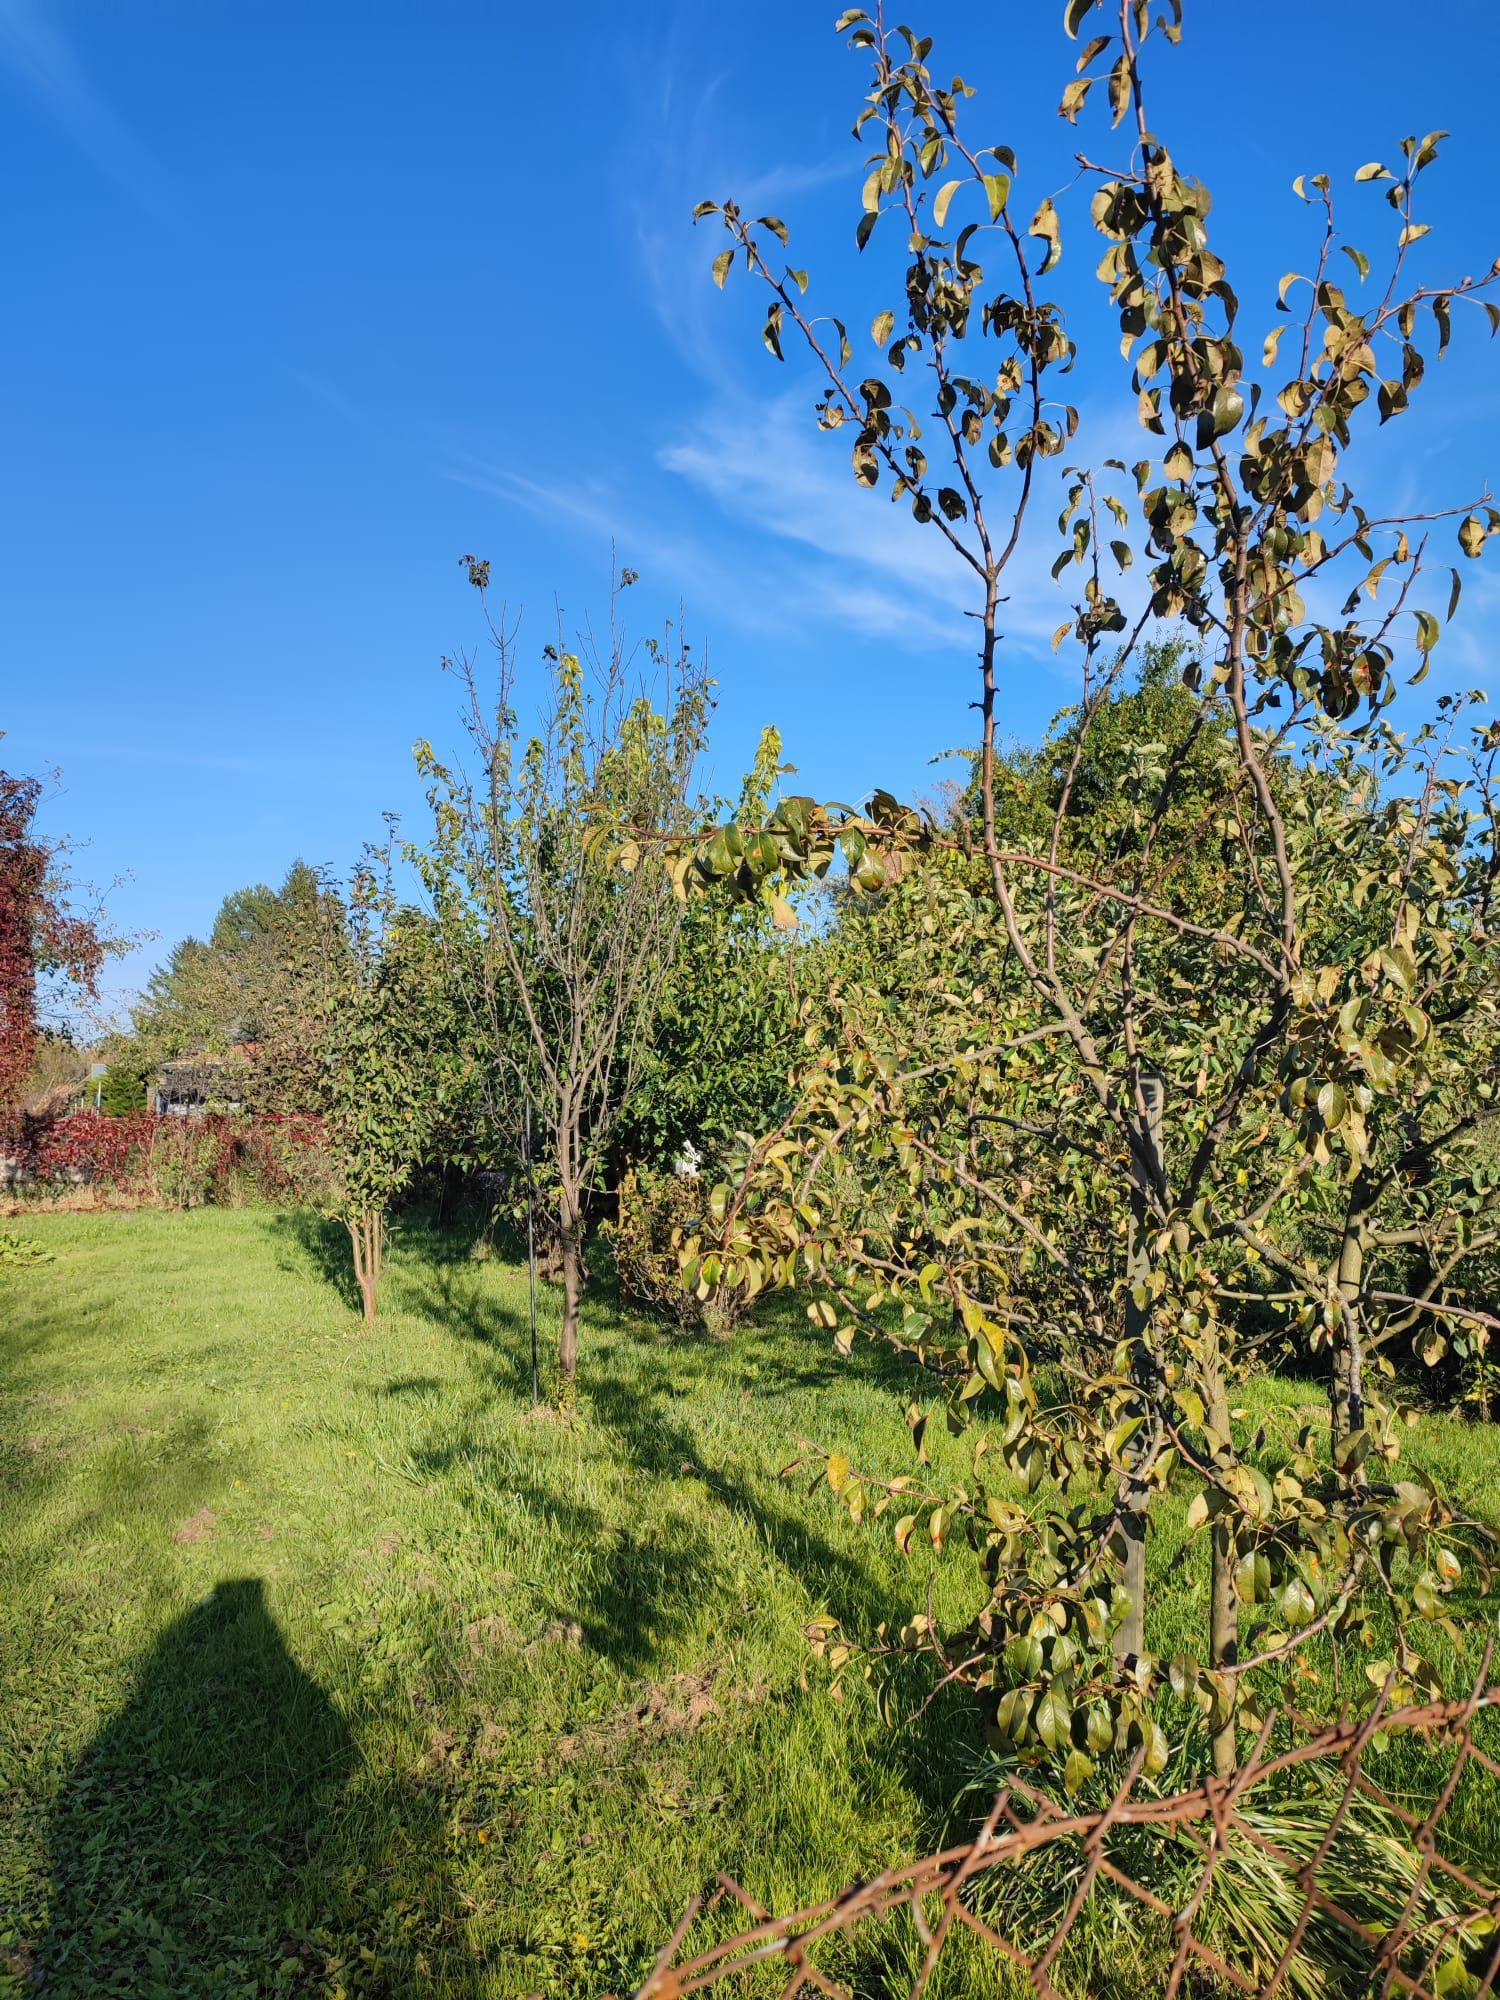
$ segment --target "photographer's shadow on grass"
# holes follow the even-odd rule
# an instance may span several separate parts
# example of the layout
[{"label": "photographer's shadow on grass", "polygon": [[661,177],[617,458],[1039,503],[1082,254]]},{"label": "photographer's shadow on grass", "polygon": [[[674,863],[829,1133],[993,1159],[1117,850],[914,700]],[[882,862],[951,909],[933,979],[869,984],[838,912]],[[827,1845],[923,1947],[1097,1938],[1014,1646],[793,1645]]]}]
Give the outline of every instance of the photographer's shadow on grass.
[{"label": "photographer's shadow on grass", "polygon": [[[335,1707],[289,1653],[257,1578],[226,1581],[166,1628],[142,1664],[130,1700],[100,1730],[74,1768],[55,1809],[50,1842],[52,1889],[48,1926],[32,1961],[33,1987],[46,1995],[253,1993],[303,1989],[303,1976],[325,1970],[330,1933],[340,1940],[335,1956],[374,1919],[385,1855],[379,1825],[420,1838],[413,1816],[348,1808],[344,1795],[357,1763],[354,1741]],[[355,1852],[350,1845],[355,1827],[377,1852]]]}]

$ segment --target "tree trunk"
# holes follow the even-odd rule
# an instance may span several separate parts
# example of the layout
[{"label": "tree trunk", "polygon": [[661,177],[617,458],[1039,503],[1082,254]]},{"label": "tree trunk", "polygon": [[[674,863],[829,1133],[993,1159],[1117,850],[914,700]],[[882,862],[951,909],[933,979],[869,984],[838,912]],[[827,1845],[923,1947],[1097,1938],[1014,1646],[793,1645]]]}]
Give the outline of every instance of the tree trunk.
[{"label": "tree trunk", "polygon": [[559,1347],[559,1368],[564,1400],[571,1398],[577,1367],[578,1341],[583,1283],[582,1226],[577,1204],[571,1194],[565,1193],[561,1199],[559,1236],[564,1294],[562,1324]]},{"label": "tree trunk", "polygon": [[[1233,1666],[1238,1660],[1238,1603],[1236,1572],[1240,1551],[1234,1521],[1222,1515],[1214,1520],[1212,1531],[1209,1639],[1209,1663],[1212,1670]],[[1214,1774],[1222,1779],[1232,1776],[1237,1766],[1237,1682],[1231,1678],[1224,1696],[1216,1688],[1210,1722],[1210,1741]],[[1227,1441],[1231,1435],[1227,1388],[1223,1378],[1222,1358],[1215,1339],[1213,1347],[1205,1347],[1203,1358],[1206,1418],[1211,1430]]]},{"label": "tree trunk", "polygon": [[1162,1369],[1152,1339],[1150,1298],[1138,1303],[1135,1294],[1150,1285],[1151,1265],[1146,1239],[1147,1192],[1152,1166],[1160,1166],[1162,1091],[1160,1078],[1149,1076],[1141,1080],[1147,1113],[1141,1135],[1146,1160],[1132,1160],[1133,1193],[1130,1244],[1127,1265],[1126,1337],[1130,1350],[1131,1375],[1146,1418],[1127,1447],[1128,1470],[1121,1484],[1118,1505],[1123,1545],[1121,1584],[1130,1605],[1113,1638],[1117,1659],[1139,1657],[1145,1650],[1146,1544],[1152,1488],[1150,1478],[1161,1437],[1157,1408],[1162,1388]]},{"label": "tree trunk", "polygon": [[[1154,1455],[1155,1424],[1149,1417],[1128,1447],[1133,1465],[1120,1485],[1119,1512],[1124,1548],[1120,1585],[1129,1599],[1129,1608],[1114,1634],[1114,1653],[1121,1660],[1142,1655],[1145,1650],[1146,1541],[1149,1522],[1150,1487],[1147,1472]],[[1138,1359],[1131,1369],[1142,1399],[1154,1399],[1156,1391],[1149,1353],[1141,1352],[1145,1342],[1138,1342]]]},{"label": "tree trunk", "polygon": [[[1219,1669],[1235,1665],[1238,1658],[1238,1602],[1235,1573],[1238,1560],[1238,1542],[1232,1522],[1222,1517],[1213,1524],[1209,1649],[1211,1667]],[[1215,1688],[1210,1734],[1213,1771],[1220,1778],[1232,1777],[1237,1767],[1237,1725],[1238,1693],[1237,1680],[1230,1679],[1225,1693]]]},{"label": "tree trunk", "polygon": [[[1352,1192],[1341,1243],[1336,1276],[1342,1309],[1341,1322],[1334,1337],[1330,1387],[1331,1446],[1336,1466],[1343,1443],[1365,1426],[1362,1290],[1364,1278],[1365,1236],[1369,1211],[1369,1193],[1361,1173]],[[1364,1476],[1360,1467],[1340,1468],[1347,1486],[1363,1485]]]},{"label": "tree trunk", "polygon": [[371,1322],[377,1317],[377,1295],[381,1271],[383,1240],[383,1218],[379,1210],[366,1210],[347,1220],[352,1247],[355,1275],[362,1302],[364,1320]]},{"label": "tree trunk", "polygon": [[581,1107],[573,1096],[565,1093],[559,1105],[555,1131],[556,1163],[559,1183],[557,1247],[561,1263],[563,1286],[563,1317],[559,1345],[560,1401],[566,1405],[572,1402],[576,1375],[582,1295],[585,1272],[583,1260],[584,1232],[579,1166],[581,1147]]},{"label": "tree trunk", "polygon": [[383,1261],[383,1214],[378,1210],[370,1210],[367,1218],[369,1234],[366,1262],[367,1286],[364,1297],[364,1313],[367,1321],[373,1321],[377,1315],[377,1297]]},{"label": "tree trunk", "polygon": [[1334,1357],[1331,1390],[1331,1418],[1335,1453],[1356,1432],[1364,1428],[1363,1355],[1357,1312],[1341,1331]]},{"label": "tree trunk", "polygon": [[345,1221],[351,1243],[352,1260],[356,1284],[363,1299],[366,1295],[364,1265],[364,1242],[362,1230],[362,1217],[348,1216]]}]

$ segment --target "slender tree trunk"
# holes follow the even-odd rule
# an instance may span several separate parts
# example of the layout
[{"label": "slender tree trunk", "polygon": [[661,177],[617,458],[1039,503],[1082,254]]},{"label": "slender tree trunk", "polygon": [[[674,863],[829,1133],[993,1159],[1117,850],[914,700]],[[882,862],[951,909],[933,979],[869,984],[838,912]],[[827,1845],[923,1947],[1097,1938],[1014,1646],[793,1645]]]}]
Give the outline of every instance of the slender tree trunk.
[{"label": "slender tree trunk", "polygon": [[348,1216],[345,1221],[350,1239],[353,1267],[357,1286],[362,1298],[366,1297],[364,1262],[364,1241],[362,1227],[362,1216]]},{"label": "slender tree trunk", "polygon": [[[1216,1670],[1235,1665],[1238,1658],[1239,1614],[1236,1573],[1240,1552],[1235,1526],[1230,1518],[1221,1516],[1213,1522],[1210,1567],[1209,1665]],[[1209,1738],[1214,1772],[1220,1779],[1232,1776],[1237,1766],[1237,1681],[1229,1680],[1227,1696],[1216,1693]],[[1213,1345],[1203,1355],[1206,1420],[1213,1431],[1227,1442],[1230,1432],[1228,1397],[1217,1338],[1213,1336]]]},{"label": "slender tree trunk", "polygon": [[576,1374],[583,1284],[584,1280],[582,1193],[579,1183],[580,1136],[580,1107],[565,1093],[561,1105],[556,1131],[556,1159],[559,1183],[558,1248],[561,1262],[564,1298],[559,1350],[560,1396],[563,1403],[571,1402]]},{"label": "slender tree trunk", "polygon": [[[1121,1483],[1119,1509],[1124,1551],[1120,1584],[1129,1600],[1129,1609],[1115,1632],[1114,1649],[1117,1659],[1142,1656],[1145,1648],[1146,1547],[1151,1491],[1148,1471],[1155,1456],[1156,1422],[1149,1414],[1127,1447],[1131,1466]],[[1127,1309],[1127,1335],[1132,1347],[1132,1375],[1140,1400],[1152,1405],[1159,1392],[1159,1376],[1149,1344],[1149,1311],[1139,1316],[1133,1307]],[[1132,1325],[1138,1317],[1146,1324]]]},{"label": "slender tree trunk", "polygon": [[1364,1427],[1363,1357],[1360,1321],[1355,1307],[1341,1329],[1334,1355],[1331,1389],[1331,1419],[1335,1452],[1351,1436]]},{"label": "slender tree trunk", "polygon": [[[1238,1543],[1233,1524],[1223,1517],[1213,1523],[1209,1649],[1211,1667],[1221,1669],[1235,1665],[1238,1658],[1239,1611],[1235,1572],[1239,1557]],[[1238,1680],[1230,1679],[1225,1693],[1216,1692],[1210,1734],[1212,1762],[1215,1775],[1223,1779],[1233,1775],[1237,1767]]]},{"label": "slender tree trunk", "polygon": [[[1365,1426],[1362,1292],[1369,1207],[1369,1191],[1361,1173],[1352,1190],[1335,1274],[1342,1308],[1340,1325],[1335,1332],[1330,1387],[1331,1443],[1336,1464],[1345,1441]],[[1345,1483],[1354,1487],[1365,1482],[1361,1468],[1349,1468]]]},{"label": "slender tree trunk", "polygon": [[1152,1340],[1149,1287],[1151,1264],[1146,1239],[1146,1198],[1151,1169],[1160,1162],[1162,1098],[1161,1080],[1155,1076],[1142,1079],[1147,1114],[1142,1134],[1146,1159],[1132,1161],[1133,1193],[1130,1246],[1127,1263],[1126,1337],[1130,1350],[1131,1373],[1145,1419],[1127,1447],[1128,1469],[1120,1487],[1119,1507],[1124,1549],[1121,1585],[1129,1599],[1129,1609],[1115,1633],[1114,1651],[1122,1660],[1145,1652],[1146,1546],[1152,1490],[1150,1476],[1161,1438],[1157,1407],[1162,1389],[1161,1365]]},{"label": "slender tree trunk", "polygon": [[361,1296],[364,1319],[368,1322],[377,1318],[377,1299],[383,1249],[383,1219],[379,1210],[365,1210],[346,1221],[351,1240],[356,1280]]},{"label": "slender tree trunk", "polygon": [[583,1284],[582,1225],[576,1202],[570,1193],[563,1196],[560,1207],[560,1243],[563,1284],[563,1317],[559,1348],[559,1367],[565,1398],[571,1396],[576,1374],[579,1330]]},{"label": "slender tree trunk", "polygon": [[378,1210],[371,1210],[368,1217],[369,1245],[367,1261],[368,1291],[365,1300],[365,1318],[373,1322],[377,1315],[377,1298],[383,1263],[383,1213]]}]

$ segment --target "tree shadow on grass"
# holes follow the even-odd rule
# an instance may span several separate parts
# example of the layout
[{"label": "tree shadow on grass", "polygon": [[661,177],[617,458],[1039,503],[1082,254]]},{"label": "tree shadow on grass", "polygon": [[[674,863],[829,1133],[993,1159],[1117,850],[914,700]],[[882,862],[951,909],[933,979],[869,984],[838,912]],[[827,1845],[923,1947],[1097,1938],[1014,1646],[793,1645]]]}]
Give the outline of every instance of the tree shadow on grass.
[{"label": "tree shadow on grass", "polygon": [[[555,1537],[560,1550],[587,1552],[585,1561],[568,1561],[568,1581],[544,1595],[548,1617],[580,1626],[585,1644],[629,1674],[648,1672],[673,1637],[692,1626],[705,1605],[728,1592],[726,1568],[708,1522],[700,1526],[640,1495],[623,1520],[524,1468],[484,1420],[490,1402],[505,1391],[524,1403],[530,1387],[525,1315],[484,1294],[467,1256],[429,1259],[424,1253],[402,1272],[402,1309],[429,1315],[451,1333],[484,1343],[494,1361],[481,1405],[411,1455],[418,1475],[445,1479],[467,1467],[476,1506],[520,1504]],[[760,1399],[780,1391],[821,1389],[854,1374],[878,1389],[917,1387],[912,1363],[877,1346],[852,1363],[818,1352],[800,1327],[771,1321],[722,1344],[701,1335],[679,1334],[628,1312],[616,1318],[609,1338],[589,1340],[589,1317],[598,1313],[597,1289],[588,1301],[579,1377],[580,1408],[612,1438],[621,1456],[661,1492],[691,1493],[699,1481],[725,1509],[751,1523],[757,1540],[799,1579],[809,1596],[855,1630],[868,1630],[891,1611],[889,1596],[869,1566],[819,1532],[810,1509],[789,1495],[785,1504],[736,1463],[709,1463],[683,1400],[710,1376],[721,1378],[720,1394]]]},{"label": "tree shadow on grass", "polygon": [[[486,1345],[499,1353],[525,1331],[525,1317],[486,1292],[482,1276],[487,1266],[473,1258],[474,1230],[460,1226],[438,1229],[416,1217],[393,1228],[381,1281],[381,1314],[402,1313],[425,1318],[460,1337]],[[343,1224],[305,1208],[274,1211],[265,1226],[283,1252],[279,1267],[288,1272],[312,1273],[331,1288],[351,1313],[361,1313],[362,1303],[354,1275],[349,1233]]]},{"label": "tree shadow on grass", "polygon": [[[675,1412],[679,1391],[665,1365],[646,1376],[597,1367],[587,1379],[590,1404],[629,1460],[648,1476],[661,1480],[697,1478],[728,1511],[751,1523],[757,1539],[802,1586],[816,1607],[827,1610],[854,1637],[867,1637],[904,1602],[868,1561],[831,1541],[817,1526],[813,1505],[793,1488],[784,1503],[734,1462],[710,1463],[692,1427]],[[888,1740],[891,1757],[910,1791],[937,1825],[955,1797],[964,1747],[978,1744],[977,1718],[971,1701],[959,1690],[946,1691],[917,1722],[893,1728]]]},{"label": "tree shadow on grass", "polygon": [[812,1598],[852,1625],[876,1619],[887,1610],[872,1573],[858,1558],[836,1547],[817,1531],[809,1509],[767,1496],[733,1463],[710,1463],[695,1430],[672,1409],[679,1396],[665,1365],[645,1376],[639,1368],[629,1375],[606,1366],[594,1368],[585,1381],[590,1408],[615,1439],[622,1454],[643,1473],[663,1483],[701,1482],[726,1509],[750,1521],[759,1539],[786,1569],[794,1573]]},{"label": "tree shadow on grass", "polygon": [[[392,1276],[392,1298],[397,1310],[431,1321],[443,1331],[486,1348],[497,1369],[500,1382],[518,1393],[529,1384],[529,1329],[527,1316],[493,1295],[484,1285],[485,1265],[464,1260],[430,1260],[423,1245],[420,1261],[406,1261]],[[545,1349],[546,1331],[539,1331]]]},{"label": "tree shadow on grass", "polygon": [[648,1675],[670,1649],[673,1640],[693,1625],[704,1606],[727,1592],[723,1559],[707,1532],[677,1516],[654,1520],[611,1521],[586,1504],[561,1500],[554,1494],[523,1487],[518,1494],[533,1511],[560,1524],[570,1545],[587,1552],[586,1559],[573,1567],[566,1593],[551,1593],[550,1606],[558,1623],[577,1622],[585,1646],[631,1676]]},{"label": "tree shadow on grass", "polygon": [[361,1300],[353,1268],[351,1241],[345,1224],[304,1208],[274,1210],[264,1221],[268,1233],[285,1254],[278,1260],[280,1269],[302,1275],[309,1270],[331,1288],[352,1312],[361,1311]]},{"label": "tree shadow on grass", "polygon": [[911,1354],[882,1339],[859,1340],[847,1357],[836,1352],[826,1334],[815,1334],[804,1316],[804,1302],[777,1298],[752,1325],[763,1349],[775,1343],[775,1372],[768,1378],[760,1372],[754,1348],[747,1351],[742,1364],[743,1384],[760,1400],[784,1399],[806,1391],[822,1391],[859,1384],[884,1394],[922,1400],[940,1391],[935,1377]]},{"label": "tree shadow on grass", "polygon": [[429,1375],[392,1378],[373,1392],[382,1399],[411,1397],[421,1400],[440,1393],[445,1386],[441,1378]]},{"label": "tree shadow on grass", "polygon": [[[52,1889],[48,1927],[33,1957],[33,1982],[49,1996],[242,1994],[325,1990],[331,1967],[355,1966],[363,1947],[381,1947],[392,1841],[417,1842],[422,1852],[431,1923],[439,1929],[445,1886],[428,1857],[441,1851],[442,1804],[411,1785],[383,1779],[351,1810],[345,1793],[356,1767],[355,1745],[338,1711],[291,1656],[265,1603],[262,1582],[252,1578],[225,1582],[165,1630],[141,1666],[130,1700],[100,1731],[79,1760],[55,1808],[51,1831]],[[417,1994],[422,1983],[398,1976],[383,1991]],[[459,1965],[455,1993],[473,1990]],[[383,1796],[395,1782],[401,1798]]]},{"label": "tree shadow on grass", "polygon": [[477,1515],[492,1510],[500,1533],[514,1523],[514,1508],[522,1507],[555,1546],[558,1558],[536,1589],[534,1599],[544,1630],[538,1637],[569,1637],[631,1676],[649,1673],[673,1638],[692,1624],[703,1606],[725,1590],[722,1559],[706,1528],[677,1514],[653,1517],[650,1506],[635,1504],[624,1519],[531,1472],[485,1428],[482,1411],[463,1428],[410,1453],[411,1466],[420,1478],[452,1480],[456,1472],[468,1474],[468,1504]]},{"label": "tree shadow on grass", "polygon": [[[709,1374],[764,1403],[785,1400],[806,1392],[859,1386],[906,1399],[930,1397],[941,1389],[934,1376],[912,1355],[883,1340],[860,1340],[847,1357],[836,1352],[825,1334],[816,1333],[806,1321],[803,1298],[771,1294],[733,1333],[719,1340],[700,1328],[682,1328],[628,1302],[617,1311],[638,1335],[672,1363],[677,1390],[690,1387]],[[581,1368],[586,1377],[589,1352],[587,1319]],[[592,1292],[585,1304],[597,1311],[598,1295]]]}]

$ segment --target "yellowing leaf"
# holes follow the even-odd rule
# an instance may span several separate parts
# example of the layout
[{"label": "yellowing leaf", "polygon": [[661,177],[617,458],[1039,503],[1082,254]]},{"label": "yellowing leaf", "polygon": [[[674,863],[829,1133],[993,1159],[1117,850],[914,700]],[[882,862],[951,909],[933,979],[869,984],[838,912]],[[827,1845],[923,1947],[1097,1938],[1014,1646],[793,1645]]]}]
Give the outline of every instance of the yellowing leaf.
[{"label": "yellowing leaf", "polygon": [[[1042,239],[1048,246],[1039,274],[1044,275],[1056,266],[1061,256],[1059,220],[1052,202],[1049,197],[1041,203],[1028,229],[1028,235]],[[991,177],[985,177],[987,186]]]},{"label": "yellowing leaf", "polygon": [[955,179],[942,186],[933,200],[932,215],[934,224],[939,230],[944,226],[948,210],[953,196],[963,184],[961,180]]}]

